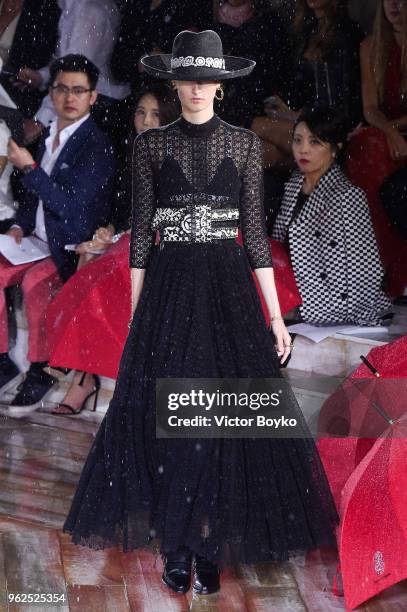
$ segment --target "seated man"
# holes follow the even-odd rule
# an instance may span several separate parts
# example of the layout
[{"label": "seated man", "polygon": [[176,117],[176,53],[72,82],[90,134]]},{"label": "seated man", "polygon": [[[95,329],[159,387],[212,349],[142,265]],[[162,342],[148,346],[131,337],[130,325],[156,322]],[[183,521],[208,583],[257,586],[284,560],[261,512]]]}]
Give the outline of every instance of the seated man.
[{"label": "seated man", "polygon": [[[24,174],[20,180],[24,189],[14,225],[7,233],[19,243],[24,236],[34,235],[47,243],[50,255],[40,261],[13,266],[2,257],[0,261],[0,289],[21,283],[29,328],[29,343],[28,358],[31,364],[25,379],[11,405],[23,409],[28,406],[35,408],[56,381],[43,370],[48,358],[48,351],[45,320],[47,306],[63,282],[75,271],[77,260],[75,254],[64,250],[66,244],[79,243],[90,238],[95,230],[106,222],[110,212],[114,166],[113,150],[105,135],[97,128],[89,114],[97,96],[98,68],[82,55],[67,55],[52,63],[50,92],[58,118],[53,122],[40,143],[36,163],[27,149],[21,148],[10,138],[9,145],[9,160]],[[0,297],[0,392],[11,387],[19,372],[8,354],[7,315],[3,290]]]},{"label": "seated man", "polygon": [[[130,93],[130,87],[125,83],[116,83],[112,77],[109,66],[110,57],[116,40],[121,19],[121,14],[116,0],[106,0],[102,2],[93,0],[57,0],[62,11],[58,24],[58,38],[54,58],[73,53],[81,53],[93,61],[100,71],[98,86],[99,95],[98,106],[108,106],[117,100],[121,100]],[[48,94],[42,101],[40,107],[35,114],[36,121],[26,121],[25,128],[26,142],[32,142],[33,135],[41,133],[44,126],[48,127],[50,121],[55,118],[54,107]],[[31,68],[31,64],[26,64],[30,67],[22,68],[18,74],[18,81],[14,84],[18,87],[27,86],[32,90],[46,89],[49,82],[49,66],[44,66],[38,70]]]}]

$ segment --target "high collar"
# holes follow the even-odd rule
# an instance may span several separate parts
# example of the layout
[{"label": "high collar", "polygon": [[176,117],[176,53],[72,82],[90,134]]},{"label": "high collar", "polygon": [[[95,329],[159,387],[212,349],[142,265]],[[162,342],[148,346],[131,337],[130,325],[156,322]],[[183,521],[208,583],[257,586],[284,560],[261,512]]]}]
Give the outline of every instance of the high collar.
[{"label": "high collar", "polygon": [[220,124],[220,119],[215,113],[212,118],[206,122],[201,124],[195,124],[188,121],[181,115],[177,122],[181,130],[186,134],[191,137],[198,137],[207,136],[213,132]]}]

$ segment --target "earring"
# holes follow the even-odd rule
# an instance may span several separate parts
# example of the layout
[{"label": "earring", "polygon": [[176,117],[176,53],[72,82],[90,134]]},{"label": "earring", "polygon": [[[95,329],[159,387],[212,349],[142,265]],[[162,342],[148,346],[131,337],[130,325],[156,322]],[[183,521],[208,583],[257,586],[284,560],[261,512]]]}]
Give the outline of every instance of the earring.
[{"label": "earring", "polygon": [[[216,100],[221,101],[224,99],[224,91],[222,87],[223,86],[219,86],[216,90],[215,97]],[[220,92],[220,93],[218,96],[217,93]]]}]

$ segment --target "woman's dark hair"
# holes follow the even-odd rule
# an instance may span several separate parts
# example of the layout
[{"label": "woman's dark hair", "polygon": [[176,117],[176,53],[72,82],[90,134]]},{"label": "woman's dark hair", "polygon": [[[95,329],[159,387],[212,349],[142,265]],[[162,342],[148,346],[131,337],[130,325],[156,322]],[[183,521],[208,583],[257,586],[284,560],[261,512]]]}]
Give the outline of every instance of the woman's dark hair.
[{"label": "woman's dark hair", "polygon": [[97,84],[99,75],[99,70],[93,62],[92,62],[83,55],[77,54],[69,54],[55,60],[50,67],[50,84],[53,84],[59,72],[81,72],[87,74],[90,89],[94,90]]},{"label": "woman's dark hair", "polygon": [[310,46],[314,55],[322,60],[326,59],[329,52],[334,41],[337,31],[350,21],[347,10],[347,0],[332,0],[331,6],[327,10],[326,15],[321,19],[317,19],[313,10],[309,8],[307,0],[297,0],[293,25],[293,28],[296,42],[297,52],[301,56]]},{"label": "woman's dark hair", "polygon": [[175,121],[178,117],[181,111],[179,99],[176,93],[168,84],[154,81],[145,81],[134,93],[131,106],[131,116],[132,126],[134,123],[134,113],[142,97],[146,95],[150,95],[156,98],[158,104],[160,119],[160,125],[166,125]]},{"label": "woman's dark hair", "polygon": [[341,112],[332,108],[304,108],[294,124],[294,131],[300,123],[305,123],[311,133],[323,142],[329,143],[339,152],[339,144],[346,142],[349,130],[349,126],[347,120]]}]

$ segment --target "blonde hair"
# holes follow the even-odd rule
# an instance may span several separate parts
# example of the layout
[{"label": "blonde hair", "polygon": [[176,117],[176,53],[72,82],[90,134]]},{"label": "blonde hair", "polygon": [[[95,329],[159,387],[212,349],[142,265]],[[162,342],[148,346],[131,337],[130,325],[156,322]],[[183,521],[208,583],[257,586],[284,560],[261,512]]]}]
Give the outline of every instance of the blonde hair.
[{"label": "blonde hair", "polygon": [[[395,42],[392,28],[386,17],[384,9],[384,0],[380,0],[377,10],[373,28],[371,50],[371,62],[375,82],[378,94],[379,102],[382,103],[384,99],[386,70],[388,63],[390,48]],[[402,5],[403,18],[402,35],[401,58],[401,68],[402,78],[400,86],[400,98],[403,102],[407,95],[407,5],[404,1]]]}]

